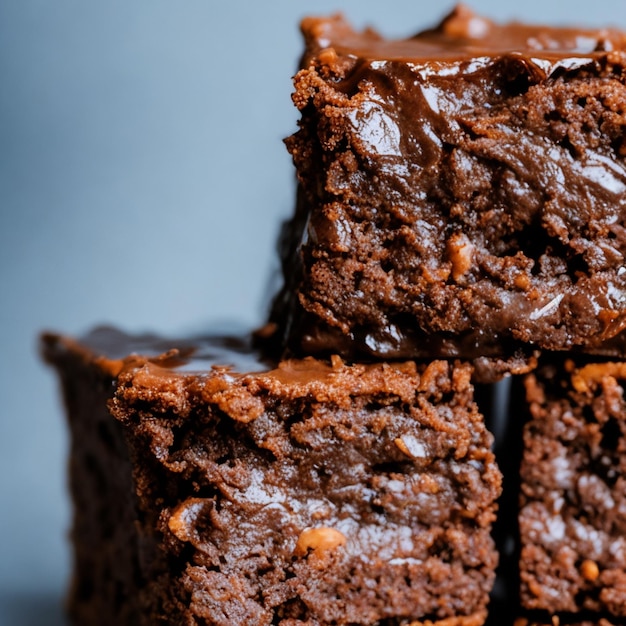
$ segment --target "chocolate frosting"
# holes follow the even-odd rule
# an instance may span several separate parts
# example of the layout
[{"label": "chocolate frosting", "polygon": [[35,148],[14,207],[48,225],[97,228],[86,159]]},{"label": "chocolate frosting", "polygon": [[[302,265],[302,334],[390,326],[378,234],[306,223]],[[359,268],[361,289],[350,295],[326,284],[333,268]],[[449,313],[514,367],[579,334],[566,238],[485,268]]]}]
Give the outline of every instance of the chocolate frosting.
[{"label": "chocolate frosting", "polygon": [[[364,382],[370,377],[374,386],[381,372],[395,372],[398,376],[413,375],[422,367],[413,362],[399,363],[346,364],[336,355],[327,360],[308,357],[301,359],[278,359],[255,347],[254,335],[250,333],[231,336],[216,334],[178,339],[170,339],[152,334],[130,335],[113,327],[103,326],[94,329],[80,340],[54,333],[45,333],[42,338],[44,354],[49,361],[56,362],[66,356],[79,357],[116,381],[135,376],[140,371],[158,388],[177,379],[199,380],[199,386],[212,377],[225,380],[229,384],[238,379],[243,386],[261,384],[269,388],[285,386],[291,388],[294,395],[304,396],[321,385],[345,395],[366,389],[369,383]],[[469,374],[472,368],[465,364],[464,369]]]},{"label": "chocolate frosting", "polygon": [[570,69],[576,58],[593,58],[607,52],[626,49],[626,35],[619,30],[610,28],[598,29],[564,28],[518,23],[498,24],[473,12],[469,7],[460,4],[435,28],[423,31],[410,38],[397,40],[386,39],[372,29],[356,33],[340,14],[327,18],[310,17],[303,20],[302,29],[306,39],[307,49],[303,64],[303,68],[322,51],[326,51],[325,63],[332,56],[331,49],[340,57],[353,57],[371,62],[380,61],[399,61],[407,63],[424,63],[441,62],[442,66],[455,61],[471,61],[475,63],[508,53],[544,61],[550,60],[556,63],[569,58],[564,66]]}]

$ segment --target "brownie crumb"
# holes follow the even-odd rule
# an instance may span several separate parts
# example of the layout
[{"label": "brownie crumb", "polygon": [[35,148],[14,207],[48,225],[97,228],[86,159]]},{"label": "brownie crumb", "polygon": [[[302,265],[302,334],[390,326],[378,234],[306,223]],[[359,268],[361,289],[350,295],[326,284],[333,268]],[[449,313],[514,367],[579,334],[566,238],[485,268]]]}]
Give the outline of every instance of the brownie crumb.
[{"label": "brownie crumb", "polygon": [[626,407],[624,399],[626,364],[619,362],[599,362],[576,365],[574,360],[553,358],[525,380],[531,418],[524,429],[524,453],[521,471],[521,509],[520,513],[521,553],[520,563],[522,604],[528,609],[542,609],[554,614],[593,611],[597,614],[625,618],[626,614]]}]

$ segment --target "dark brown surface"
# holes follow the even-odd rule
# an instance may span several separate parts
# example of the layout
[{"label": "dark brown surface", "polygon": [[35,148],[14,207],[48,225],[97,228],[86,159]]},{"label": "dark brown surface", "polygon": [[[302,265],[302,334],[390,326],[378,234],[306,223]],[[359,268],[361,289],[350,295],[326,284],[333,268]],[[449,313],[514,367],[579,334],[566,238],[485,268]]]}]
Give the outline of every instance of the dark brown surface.
[{"label": "dark brown surface", "polygon": [[294,101],[301,112],[300,130],[286,142],[294,160],[300,185],[296,215],[284,230],[282,245],[286,286],[275,302],[273,318],[286,331],[288,344],[295,353],[339,352],[353,358],[512,357],[523,345],[555,350],[619,351],[626,317],[626,275],[624,271],[626,187],[625,141],[626,77],[626,38],[622,33],[523,26],[499,27],[460,8],[436,29],[403,41],[386,41],[373,32],[357,33],[340,17],[304,20],[303,30],[307,45],[302,70],[296,75]]},{"label": "dark brown surface", "polygon": [[[473,402],[469,367],[438,361],[419,367],[413,363],[348,366],[336,358],[330,363],[315,360],[289,361],[272,368],[257,362],[256,372],[245,374],[226,367],[212,367],[211,353],[222,363],[229,362],[222,343],[217,352],[211,342],[194,351],[194,342],[185,342],[180,352],[169,350],[177,344],[162,341],[152,350],[149,337],[138,342],[106,330],[80,343],[50,335],[45,339],[45,357],[57,366],[64,382],[74,437],[72,464],[74,495],[89,493],[90,504],[76,512],[76,554],[91,553],[89,564],[77,563],[77,580],[90,591],[71,596],[75,624],[167,624],[270,625],[379,624],[383,626],[441,623],[447,626],[481,625],[497,559],[490,533],[501,483],[482,418]],[[113,489],[93,485],[92,465],[105,483],[116,482]],[[119,359],[124,346],[150,354]],[[103,427],[117,434],[103,438]],[[118,346],[106,355],[106,343]],[[103,408],[110,397],[111,416]],[[110,587],[118,579],[128,586]]]},{"label": "dark brown surface", "polygon": [[596,618],[583,621],[577,620],[573,621],[556,617],[554,620],[540,620],[525,618],[520,618],[514,622],[513,626],[616,626],[618,625],[614,622],[604,618]]},{"label": "dark brown surface", "polygon": [[106,405],[113,395],[113,377],[109,370],[93,363],[89,355],[56,345],[56,340],[50,338],[45,348],[45,357],[56,366],[59,375],[71,434],[69,464],[70,489],[74,507],[74,515],[70,537],[73,545],[73,577],[67,604],[70,622],[77,625],[110,626],[117,624],[142,624],[142,599],[139,591],[147,577],[142,555],[152,547],[149,539],[137,532],[138,501],[134,494],[131,464],[122,426],[111,417]]},{"label": "dark brown surface", "polygon": [[531,415],[524,432],[524,453],[521,471],[521,503],[520,520],[521,552],[520,567],[522,604],[528,608],[573,613],[587,610],[626,619],[626,404],[623,398],[626,363],[592,363],[576,368],[571,360],[554,360],[526,378],[526,389]]}]

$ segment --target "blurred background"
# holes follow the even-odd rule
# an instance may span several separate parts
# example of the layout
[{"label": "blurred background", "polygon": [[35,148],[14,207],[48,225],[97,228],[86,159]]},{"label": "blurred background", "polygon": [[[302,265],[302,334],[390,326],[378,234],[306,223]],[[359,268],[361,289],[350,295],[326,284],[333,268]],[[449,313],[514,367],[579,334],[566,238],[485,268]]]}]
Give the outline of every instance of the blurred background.
[{"label": "blurred background", "polygon": [[[292,166],[281,140],[296,129],[296,112],[290,101],[291,81],[302,48],[297,25],[303,15],[343,11],[359,27],[372,23],[387,36],[405,36],[436,22],[453,3],[388,0],[318,1],[278,0],[263,3],[204,0],[106,0],[0,0],[0,593],[0,625],[63,625],[61,604],[69,573],[69,551],[66,539],[70,513],[65,474],[67,438],[55,377],[38,359],[37,335],[44,328],[77,335],[99,323],[115,324],[129,331],[149,330],[172,335],[197,332],[216,324],[261,324],[277,268],[274,247],[280,221],[290,214],[294,189]],[[505,3],[494,0],[474,0],[472,7],[497,19],[626,27],[625,0]]]}]

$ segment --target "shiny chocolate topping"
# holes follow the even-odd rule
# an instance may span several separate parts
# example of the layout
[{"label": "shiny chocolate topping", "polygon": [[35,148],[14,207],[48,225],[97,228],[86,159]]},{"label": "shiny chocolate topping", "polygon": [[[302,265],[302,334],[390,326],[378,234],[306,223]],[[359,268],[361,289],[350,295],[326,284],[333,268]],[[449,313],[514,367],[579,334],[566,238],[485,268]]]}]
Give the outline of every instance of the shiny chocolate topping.
[{"label": "shiny chocolate topping", "polygon": [[398,61],[419,63],[437,61],[445,63],[456,60],[467,60],[512,53],[540,59],[556,60],[566,57],[588,57],[594,54],[626,49],[626,35],[621,31],[609,28],[597,29],[563,28],[517,23],[499,24],[476,14],[467,6],[460,4],[435,28],[423,31],[410,38],[397,40],[386,39],[371,29],[360,32],[355,32],[340,14],[327,18],[308,17],[302,23],[302,29],[307,41],[307,58],[317,55],[323,50],[328,50],[325,60],[332,59],[332,49],[340,56],[350,56],[371,61]]},{"label": "shiny chocolate topping", "polygon": [[[378,384],[381,373],[397,376],[402,382],[396,385],[400,391],[406,377],[417,377],[421,367],[414,362],[349,365],[337,356],[326,359],[307,358],[281,360],[266,354],[266,350],[255,348],[255,337],[251,332],[237,335],[215,334],[176,339],[163,337],[149,333],[131,335],[112,327],[102,326],[94,329],[79,340],[54,333],[46,333],[42,336],[43,352],[49,361],[56,362],[66,356],[77,357],[119,381],[126,376],[132,378],[142,371],[142,384],[150,380],[155,389],[179,378],[204,381],[212,376],[232,383],[238,379],[244,385],[255,381],[270,388],[285,386],[290,388],[295,395],[318,392],[320,387],[342,394],[358,393]],[[433,365],[445,369],[449,366],[440,362]],[[470,366],[463,366],[467,372],[471,372]],[[395,386],[387,382],[389,389]]]}]

